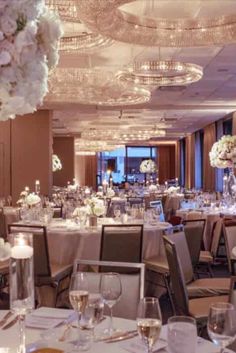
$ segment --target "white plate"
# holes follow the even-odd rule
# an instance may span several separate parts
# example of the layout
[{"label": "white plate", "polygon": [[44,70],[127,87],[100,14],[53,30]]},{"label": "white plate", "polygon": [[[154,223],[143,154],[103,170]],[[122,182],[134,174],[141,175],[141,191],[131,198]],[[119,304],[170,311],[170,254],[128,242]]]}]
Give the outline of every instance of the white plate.
[{"label": "white plate", "polygon": [[36,350],[42,348],[52,348],[56,349],[61,350],[62,353],[65,353],[70,351],[72,347],[73,346],[63,343],[64,344],[60,343],[50,342],[42,341],[38,341],[31,344],[27,345],[26,349],[26,353],[32,353]]}]

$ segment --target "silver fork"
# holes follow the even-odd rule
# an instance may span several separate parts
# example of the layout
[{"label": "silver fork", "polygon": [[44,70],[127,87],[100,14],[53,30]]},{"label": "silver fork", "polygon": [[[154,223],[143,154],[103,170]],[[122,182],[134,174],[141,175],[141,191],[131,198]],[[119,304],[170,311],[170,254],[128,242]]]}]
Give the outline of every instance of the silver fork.
[{"label": "silver fork", "polygon": [[7,321],[13,314],[10,310],[9,312],[4,315],[4,316],[0,321],[0,327],[4,326]]}]

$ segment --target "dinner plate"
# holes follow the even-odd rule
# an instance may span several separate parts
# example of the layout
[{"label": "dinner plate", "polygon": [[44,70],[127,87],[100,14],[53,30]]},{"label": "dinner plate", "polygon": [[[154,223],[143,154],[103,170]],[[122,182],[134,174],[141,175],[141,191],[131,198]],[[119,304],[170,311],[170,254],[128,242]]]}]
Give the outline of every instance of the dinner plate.
[{"label": "dinner plate", "polygon": [[43,341],[38,341],[27,345],[26,349],[26,353],[32,353],[36,351],[37,349],[48,348],[57,349],[61,351],[61,353],[65,353],[70,351],[72,347],[72,345],[67,343],[61,343],[45,341],[41,340]]}]

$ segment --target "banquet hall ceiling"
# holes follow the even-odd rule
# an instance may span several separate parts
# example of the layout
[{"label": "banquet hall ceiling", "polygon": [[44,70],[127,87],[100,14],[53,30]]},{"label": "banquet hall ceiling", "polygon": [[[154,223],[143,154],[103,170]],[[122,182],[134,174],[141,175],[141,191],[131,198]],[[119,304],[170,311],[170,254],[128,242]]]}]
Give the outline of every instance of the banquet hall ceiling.
[{"label": "banquet hall ceiling", "polygon": [[53,131],[55,135],[70,134],[79,136],[82,131],[88,129],[116,129],[120,127],[124,129],[138,129],[143,127],[156,128],[164,128],[166,132],[166,139],[177,139],[229,114],[236,110],[236,44],[201,47],[178,48],[160,47],[147,47],[115,42],[109,47],[88,52],[61,52],[60,57],[59,68],[97,68],[114,73],[130,65],[136,58],[171,60],[197,64],[203,67],[204,73],[203,77],[200,81],[184,86],[163,86],[154,88],[151,93],[150,102],[140,105],[109,107],[97,105],[81,104],[75,95],[54,95],[52,90],[46,98],[43,107],[53,110]]}]

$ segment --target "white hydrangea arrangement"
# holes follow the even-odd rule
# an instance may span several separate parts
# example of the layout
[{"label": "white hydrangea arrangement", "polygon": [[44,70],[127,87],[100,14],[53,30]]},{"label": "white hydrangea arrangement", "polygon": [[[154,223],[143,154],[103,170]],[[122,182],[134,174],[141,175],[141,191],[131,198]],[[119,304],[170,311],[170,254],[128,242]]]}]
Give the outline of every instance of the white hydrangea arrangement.
[{"label": "white hydrangea arrangement", "polygon": [[53,154],[52,157],[52,168],[53,172],[57,172],[55,171],[60,170],[62,169],[62,164],[59,158],[56,154]]},{"label": "white hydrangea arrangement", "polygon": [[107,188],[106,196],[110,198],[114,197],[115,195],[115,191],[111,188]]},{"label": "white hydrangea arrangement", "polygon": [[169,194],[175,194],[179,192],[180,191],[180,187],[172,186],[171,186],[165,191]]},{"label": "white hydrangea arrangement", "polygon": [[0,0],[0,103],[0,120],[14,119],[16,115],[21,115],[34,112],[37,106],[41,104],[48,90],[47,82],[49,70],[53,69],[58,63],[58,53],[59,41],[62,35],[62,27],[59,17],[52,11],[47,8],[44,0]]},{"label": "white hydrangea arrangement", "polygon": [[28,206],[30,208],[34,206],[39,205],[41,203],[41,199],[37,194],[33,193],[29,193],[26,191],[22,191],[20,194],[20,198],[17,202],[17,204],[20,204],[22,206]]},{"label": "white hydrangea arrangement", "polygon": [[155,184],[151,184],[148,189],[149,189],[150,192],[154,192],[158,190],[157,186]]},{"label": "white hydrangea arrangement", "polygon": [[233,168],[236,163],[236,136],[225,135],[218,141],[214,143],[211,150],[209,154],[210,162],[211,166],[223,169],[226,168]]},{"label": "white hydrangea arrangement", "polygon": [[91,197],[93,198],[87,199],[84,201],[88,207],[89,213],[88,211],[88,215],[94,215],[98,217],[101,216],[105,215],[106,209],[103,200],[99,199],[95,197]]},{"label": "white hydrangea arrangement", "polygon": [[156,170],[156,165],[154,161],[150,159],[146,160],[145,160],[141,162],[140,167],[140,172],[143,173],[154,173]]}]

